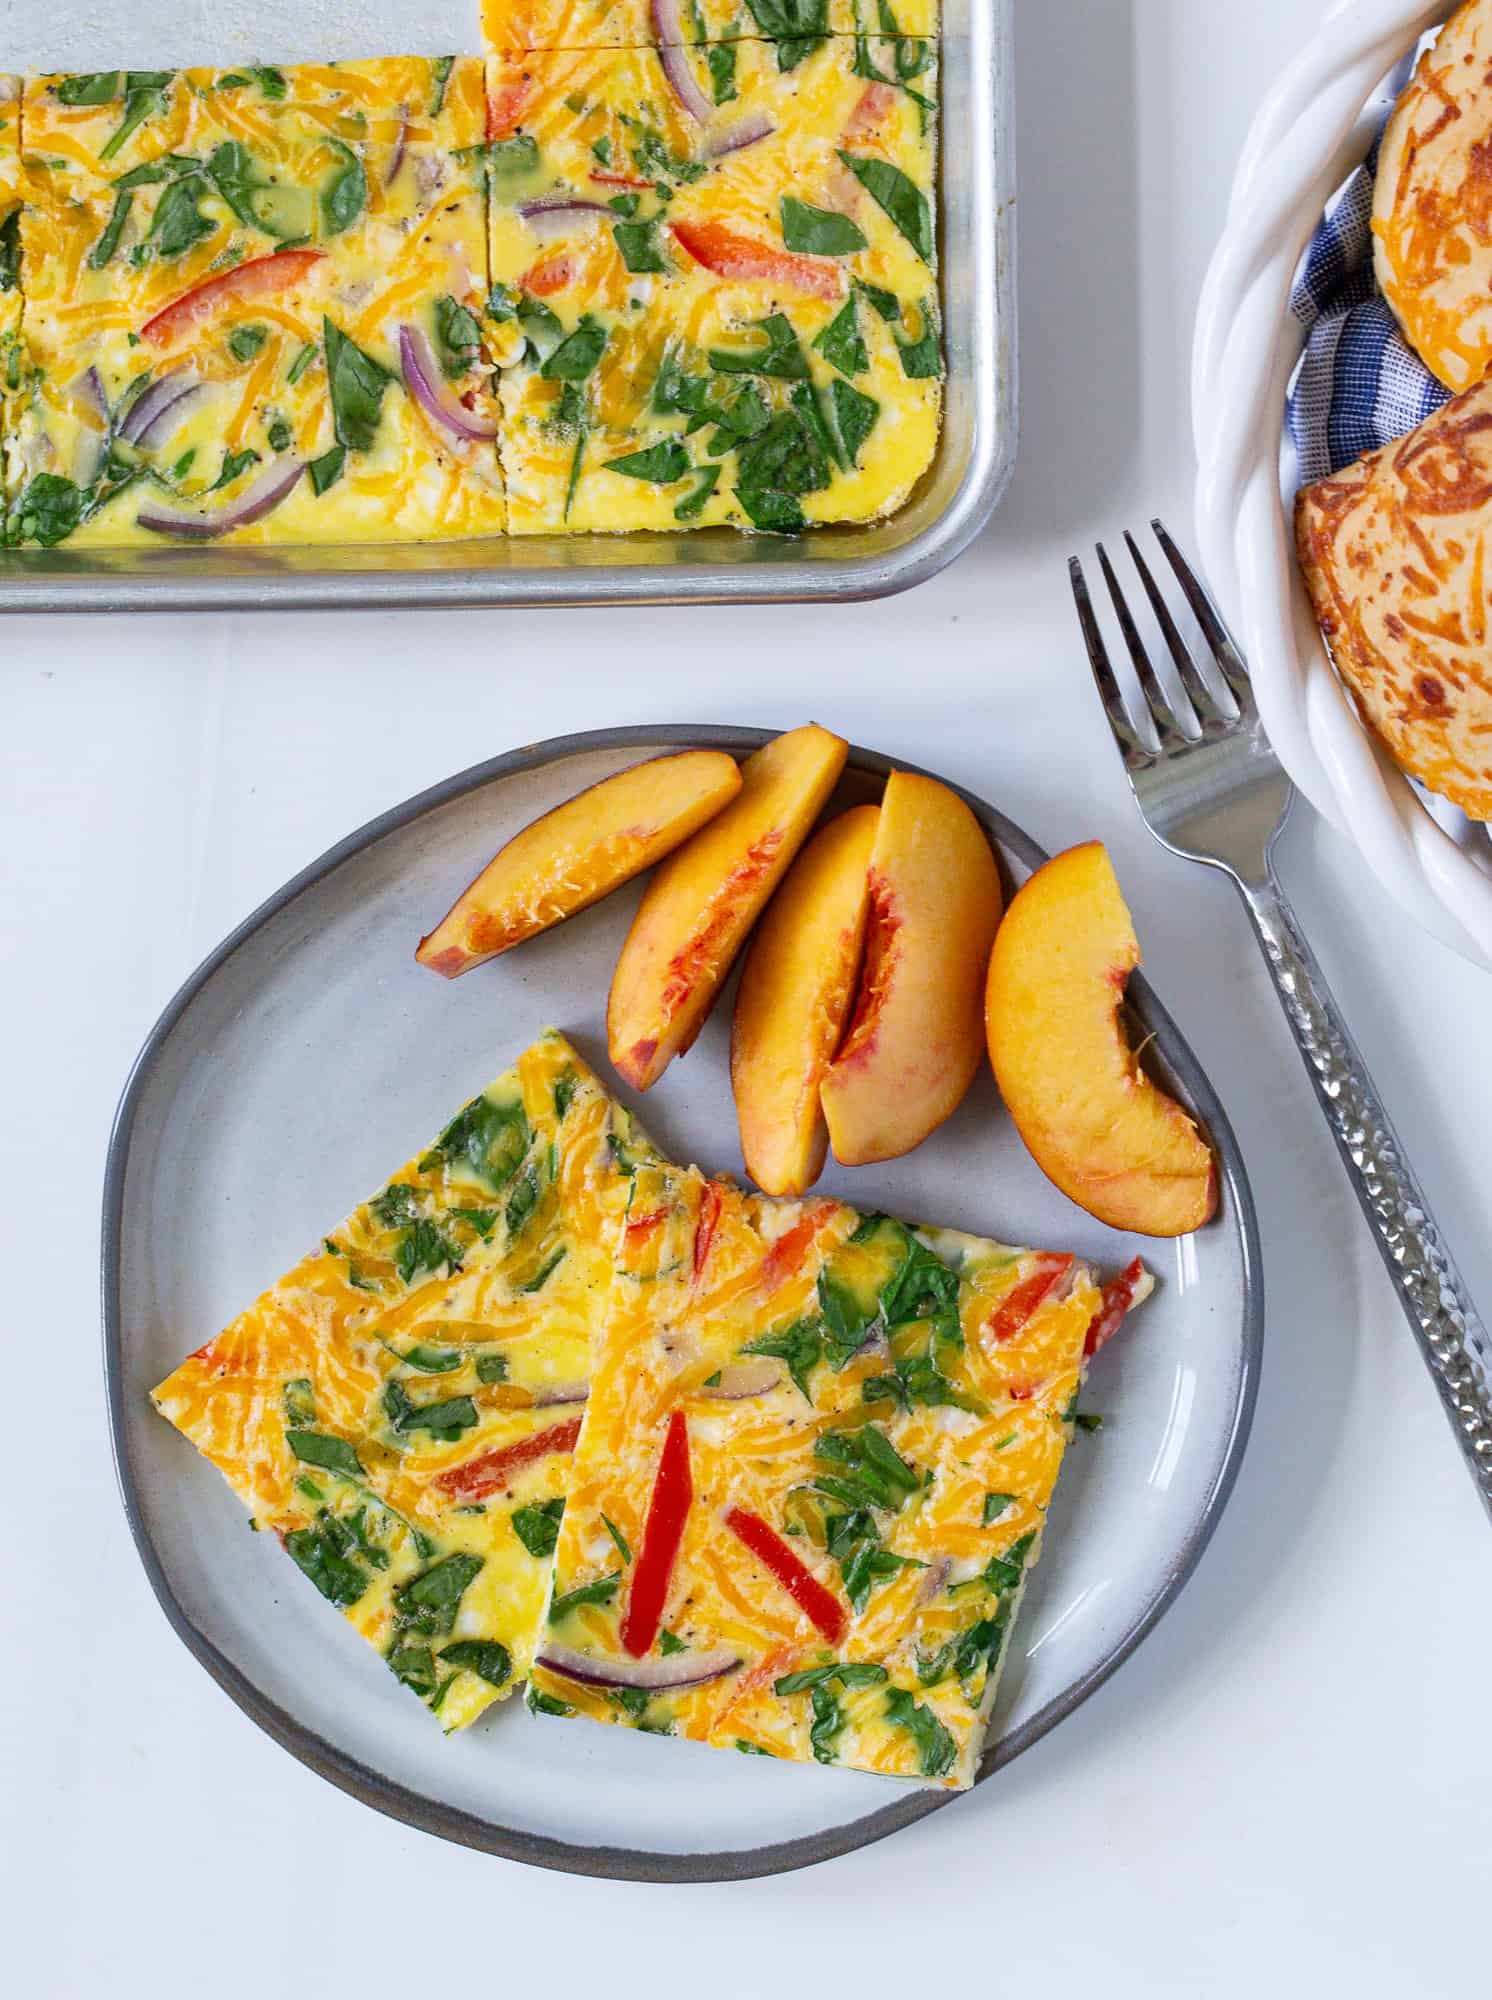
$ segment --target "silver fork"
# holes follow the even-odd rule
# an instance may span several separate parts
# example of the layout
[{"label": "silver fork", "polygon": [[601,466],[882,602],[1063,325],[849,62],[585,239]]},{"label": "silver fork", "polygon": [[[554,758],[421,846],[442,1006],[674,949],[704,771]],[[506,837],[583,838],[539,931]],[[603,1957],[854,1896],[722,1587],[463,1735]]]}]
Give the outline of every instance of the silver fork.
[{"label": "silver fork", "polygon": [[1245,902],[1317,1098],[1487,1512],[1492,1516],[1492,1345],[1339,1009],[1274,875],[1272,851],[1295,794],[1262,729],[1244,661],[1208,597],[1160,521],[1150,523],[1232,699],[1233,714],[1204,679],[1133,536],[1123,537],[1176,671],[1182,698],[1174,704],[1161,684],[1105,549],[1096,552],[1157,740],[1153,749],[1135,728],[1111,665],[1080,562],[1070,559],[1070,578],[1090,664],[1141,815],[1156,838],[1175,854],[1219,869],[1230,877]]}]

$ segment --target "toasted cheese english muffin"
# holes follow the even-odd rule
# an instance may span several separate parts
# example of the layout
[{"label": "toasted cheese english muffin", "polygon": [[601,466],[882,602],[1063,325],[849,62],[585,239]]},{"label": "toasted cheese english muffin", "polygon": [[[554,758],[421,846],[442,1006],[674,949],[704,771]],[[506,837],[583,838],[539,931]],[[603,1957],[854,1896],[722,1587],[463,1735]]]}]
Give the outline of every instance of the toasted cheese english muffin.
[{"label": "toasted cheese english muffin", "polygon": [[227,538],[240,543],[411,540],[497,534],[505,527],[495,404],[481,346],[480,311],[486,287],[483,199],[475,157],[486,115],[480,61],[407,57],[243,71],[118,72],[30,80],[25,96],[25,334],[33,369],[16,436],[24,487],[10,507],[11,539],[82,547]]},{"label": "toasted cheese english muffin", "polygon": [[1373,223],[1376,276],[1411,345],[1434,375],[1454,392],[1481,381],[1492,362],[1492,88],[1492,4],[1487,0],[1468,0],[1422,55],[1382,137],[1374,194]]},{"label": "toasted cheese english muffin", "polygon": [[152,1393],[155,1405],[222,1473],[261,1529],[273,1532],[316,1589],[340,1609],[448,1731],[463,1727],[523,1679],[532,1656],[598,1329],[611,1283],[611,1252],[638,1164],[653,1157],[647,1141],[560,1035],[548,1033],[454,1119],[431,1149],[409,1161],[228,1327],[191,1356]]},{"label": "toasted cheese english muffin", "polygon": [[[498,56],[489,68],[490,311],[497,316],[511,532],[664,530],[721,523],[768,530],[876,518],[901,505],[932,460],[939,428],[942,372],[935,281],[936,50],[928,42],[898,80],[896,44],[839,39],[821,43],[784,71],[772,43],[733,43],[729,87],[701,119],[690,116],[654,47]],[[685,54],[701,93],[721,79],[692,49]]]},{"label": "toasted cheese english muffin", "polygon": [[[530,1706],[786,1759],[836,1764],[956,1789],[973,1782],[1016,1607],[1040,1548],[1046,1510],[1071,1432],[1087,1344],[1112,1304],[1077,1259],[1025,1251],[946,1231],[920,1230],[825,1199],[778,1203],[688,1171],[653,1165],[637,1172],[618,1250],[616,1279],[560,1533],[546,1630],[533,1666]],[[1143,1298],[1150,1281],[1132,1266],[1125,1297]]]},{"label": "toasted cheese english muffin", "polygon": [[1453,399],[1412,432],[1301,492],[1296,504],[1296,537],[1301,568],[1331,656],[1365,719],[1403,769],[1476,819],[1492,819],[1492,557],[1492,384],[1484,383]]}]

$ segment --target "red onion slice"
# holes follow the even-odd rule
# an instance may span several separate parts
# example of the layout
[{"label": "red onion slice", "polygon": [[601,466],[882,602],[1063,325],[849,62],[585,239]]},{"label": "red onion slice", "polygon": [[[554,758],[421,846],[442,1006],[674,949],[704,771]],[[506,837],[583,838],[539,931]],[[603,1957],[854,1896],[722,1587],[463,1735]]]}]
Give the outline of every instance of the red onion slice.
[{"label": "red onion slice", "polygon": [[127,442],[138,445],[148,442],[147,433],[153,432],[156,424],[184,397],[201,386],[193,370],[185,365],[168,371],[146,387],[137,397],[122,421],[119,434]]},{"label": "red onion slice", "polygon": [[408,132],[408,121],[401,118],[397,139],[384,178],[384,187],[390,187],[396,180],[405,157]]},{"label": "red onion slice", "polygon": [[651,0],[650,9],[651,29],[665,77],[684,111],[697,122],[704,123],[712,116],[713,106],[696,81],[685,47],[678,0]]},{"label": "red onion slice", "polygon": [[631,1689],[653,1692],[675,1691],[709,1683],[735,1670],[742,1664],[740,1656],[723,1647],[706,1652],[637,1660],[593,1655],[552,1643],[537,1654],[535,1664],[584,1686]]},{"label": "red onion slice", "polygon": [[718,1383],[700,1388],[699,1394],[704,1397],[726,1401],[742,1400],[762,1396],[778,1386],[783,1378],[780,1363],[768,1356],[758,1356],[730,1364],[721,1373]]},{"label": "red onion slice", "polygon": [[466,408],[443,378],[428,340],[422,331],[406,323],[399,328],[399,346],[402,374],[410,394],[430,418],[455,436],[469,441],[489,442],[498,435],[498,423]]},{"label": "red onion slice", "polygon": [[541,240],[551,240],[579,222],[593,227],[600,218],[608,218],[611,213],[603,202],[569,195],[552,195],[518,205],[517,213]]},{"label": "red onion slice", "polygon": [[919,1588],[915,1601],[918,1608],[927,1605],[939,1595],[947,1581],[952,1566],[951,1559],[945,1556],[940,1558],[929,1567]]},{"label": "red onion slice", "polygon": [[68,392],[70,396],[87,407],[102,423],[107,424],[108,418],[107,397],[98,367],[91,365],[71,382]]},{"label": "red onion slice", "polygon": [[705,152],[709,157],[718,158],[750,146],[771,135],[776,129],[774,121],[764,113],[754,113],[722,129],[706,141]]},{"label": "red onion slice", "polygon": [[536,1390],[533,1395],[532,1407],[539,1408],[586,1403],[589,1393],[588,1382],[577,1382],[552,1384]]},{"label": "red onion slice", "polygon": [[305,470],[305,460],[292,455],[274,460],[237,499],[212,512],[182,510],[147,501],[136,517],[138,525],[153,532],[188,540],[212,540],[265,517],[289,495]]}]

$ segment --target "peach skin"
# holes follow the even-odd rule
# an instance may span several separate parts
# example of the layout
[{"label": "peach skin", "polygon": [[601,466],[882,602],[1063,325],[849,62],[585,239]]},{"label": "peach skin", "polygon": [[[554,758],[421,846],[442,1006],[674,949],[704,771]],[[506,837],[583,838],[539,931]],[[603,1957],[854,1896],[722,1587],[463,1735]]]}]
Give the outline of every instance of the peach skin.
[{"label": "peach skin", "polygon": [[591,905],[670,852],[723,809],[740,792],[742,779],[734,760],[724,752],[697,750],[652,759],[595,784],[524,828],[507,842],[416,951],[419,962],[451,979]]},{"label": "peach skin", "polygon": [[1145,1074],[1127,1040],[1120,1014],[1129,974],[1142,960],[1134,929],[1104,845],[1092,841],[1057,855],[1034,873],[1014,897],[993,945],[986,991],[986,1024],[990,1057],[1001,1092],[1024,1142],[1047,1177],[1085,1210],[1116,1229],[1166,1237],[1188,1233],[1209,1219],[1217,1206],[1217,1175],[1211,1149],[1189,1114]]},{"label": "peach skin", "polygon": [[763,1191],[774,1196],[801,1195],[817,1180],[825,1161],[829,1138],[820,1103],[821,1081],[840,1044],[855,992],[866,928],[869,863],[879,818],[879,808],[867,805],[851,809],[828,822],[805,847],[763,915],[746,957],[735,1005],[731,1052],[731,1074],[746,1169]]},{"label": "peach skin", "polygon": [[820,1089],[833,1154],[842,1164],[857,1165],[898,1157],[916,1146],[957,1108],[978,1068],[982,1050],[981,989],[1003,901],[999,873],[991,847],[969,807],[945,786],[927,777],[897,772],[887,781],[870,862],[864,967],[849,1029]]},{"label": "peach skin", "polygon": [[622,949],[611,985],[607,1017],[609,1053],[620,1075],[640,1091],[651,1087],[674,1057],[691,1047],[753,923],[786,871],[838,779],[849,751],[845,741],[812,723],[771,740],[742,765],[740,793],[722,813],[667,859],[649,883]]}]

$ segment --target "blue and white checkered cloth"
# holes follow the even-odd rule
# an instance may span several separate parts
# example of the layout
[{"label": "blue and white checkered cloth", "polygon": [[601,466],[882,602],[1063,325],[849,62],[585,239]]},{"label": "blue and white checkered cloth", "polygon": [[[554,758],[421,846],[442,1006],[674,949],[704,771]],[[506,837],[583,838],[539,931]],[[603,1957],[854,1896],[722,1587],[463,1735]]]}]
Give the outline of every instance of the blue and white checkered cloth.
[{"label": "blue and white checkered cloth", "polygon": [[1291,309],[1308,335],[1305,350],[1288,394],[1287,419],[1295,460],[1291,485],[1304,485],[1335,472],[1363,454],[1411,431],[1450,397],[1409,346],[1374,279],[1371,216],[1379,143],[1394,101],[1409,79],[1412,56],[1387,80],[1380,95],[1382,115],[1371,152],[1332,201],[1307,250],[1292,290]]}]

